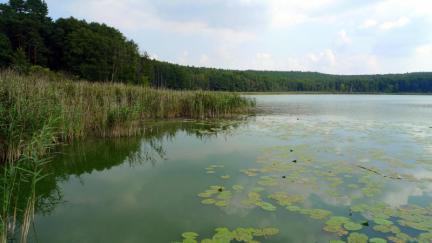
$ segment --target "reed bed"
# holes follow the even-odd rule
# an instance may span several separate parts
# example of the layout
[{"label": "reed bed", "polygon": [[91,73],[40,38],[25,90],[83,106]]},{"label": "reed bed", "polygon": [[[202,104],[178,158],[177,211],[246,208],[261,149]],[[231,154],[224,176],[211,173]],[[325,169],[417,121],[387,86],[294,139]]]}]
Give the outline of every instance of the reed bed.
[{"label": "reed bed", "polygon": [[238,94],[232,93],[201,91],[184,91],[162,90],[123,84],[92,83],[84,81],[75,81],[64,79],[54,80],[39,75],[23,76],[10,71],[0,72],[0,161],[15,161],[23,155],[29,156],[33,154],[42,155],[48,150],[46,145],[88,136],[98,136],[102,137],[115,136],[129,136],[138,134],[143,127],[143,121],[150,119],[193,118],[201,119],[230,117],[250,112],[255,105],[254,101],[243,97]]}]

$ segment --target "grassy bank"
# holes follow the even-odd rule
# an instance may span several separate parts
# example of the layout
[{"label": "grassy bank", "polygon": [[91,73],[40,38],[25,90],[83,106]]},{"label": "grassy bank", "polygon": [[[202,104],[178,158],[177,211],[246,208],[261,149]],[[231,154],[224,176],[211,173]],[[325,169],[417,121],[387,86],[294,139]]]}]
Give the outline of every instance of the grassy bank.
[{"label": "grassy bank", "polygon": [[196,118],[200,119],[229,117],[247,113],[253,108],[254,102],[237,94],[231,93],[200,91],[184,91],[158,90],[144,87],[119,84],[93,83],[82,81],[59,80],[51,81],[44,77],[36,76],[21,76],[11,72],[1,72],[0,77],[0,155],[2,161],[14,161],[24,154],[28,156],[32,154],[42,155],[46,150],[46,144],[89,136],[127,136],[139,133],[142,126],[142,121],[149,119],[184,118]]}]

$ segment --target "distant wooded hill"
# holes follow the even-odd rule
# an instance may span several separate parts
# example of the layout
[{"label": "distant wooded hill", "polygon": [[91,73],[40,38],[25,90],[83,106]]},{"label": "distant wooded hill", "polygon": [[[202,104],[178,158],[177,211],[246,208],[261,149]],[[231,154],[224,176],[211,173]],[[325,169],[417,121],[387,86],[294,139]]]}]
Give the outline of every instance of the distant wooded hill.
[{"label": "distant wooded hill", "polygon": [[65,73],[92,81],[124,82],[176,89],[198,89],[240,91],[275,91],[279,92],[290,91],[334,92],[394,92],[427,93],[432,92],[432,72],[400,74],[376,75],[330,75],[312,72],[246,71],[225,70],[208,68],[189,67],[153,60],[146,54],[140,54],[137,46],[133,41],[129,40],[118,30],[103,24],[91,23],[73,18],[61,18],[54,21],[48,17],[48,8],[44,0],[11,0],[5,4],[0,4],[0,68],[6,68],[11,67],[21,72],[29,72],[32,66],[38,66]]}]

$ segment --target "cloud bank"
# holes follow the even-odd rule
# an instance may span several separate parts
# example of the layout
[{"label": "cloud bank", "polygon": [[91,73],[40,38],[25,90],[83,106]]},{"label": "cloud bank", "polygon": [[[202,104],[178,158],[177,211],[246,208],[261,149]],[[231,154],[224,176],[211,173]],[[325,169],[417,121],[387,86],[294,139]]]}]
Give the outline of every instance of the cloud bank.
[{"label": "cloud bank", "polygon": [[104,22],[119,29],[138,43],[141,49],[163,60],[189,65],[239,69],[316,71],[343,74],[382,73],[394,73],[418,71],[432,71],[432,0],[367,0],[363,1],[327,0],[296,1],[290,0],[162,0],[158,1],[142,0],[72,0],[68,1],[48,0],[51,16],[56,17],[74,16],[91,21]]}]

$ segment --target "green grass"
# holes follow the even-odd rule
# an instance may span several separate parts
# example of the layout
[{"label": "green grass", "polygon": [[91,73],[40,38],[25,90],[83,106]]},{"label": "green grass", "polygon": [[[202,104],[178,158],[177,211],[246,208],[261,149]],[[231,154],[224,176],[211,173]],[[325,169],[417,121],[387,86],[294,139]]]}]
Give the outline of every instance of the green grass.
[{"label": "green grass", "polygon": [[238,94],[232,93],[201,91],[182,91],[162,90],[122,84],[92,83],[81,81],[73,81],[64,79],[52,81],[42,76],[22,76],[12,72],[6,71],[0,73],[0,161],[13,161],[19,159],[22,155],[31,156],[36,153],[39,157],[47,152],[48,144],[71,140],[88,136],[129,136],[139,134],[143,126],[143,121],[150,119],[193,118],[201,119],[231,117],[236,115],[249,113],[255,105],[254,101],[243,97]]}]

